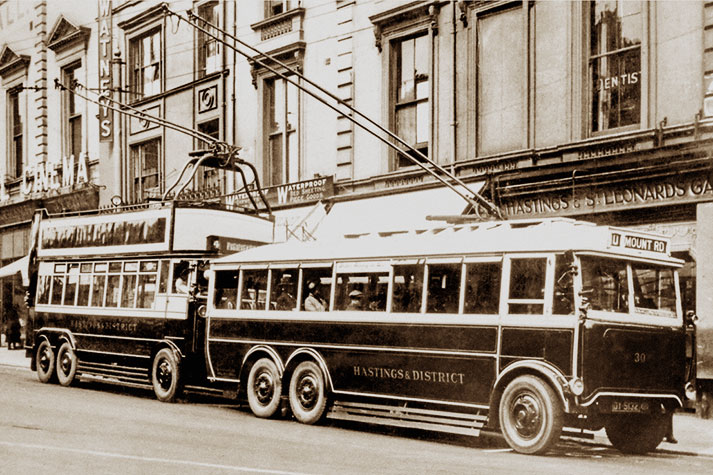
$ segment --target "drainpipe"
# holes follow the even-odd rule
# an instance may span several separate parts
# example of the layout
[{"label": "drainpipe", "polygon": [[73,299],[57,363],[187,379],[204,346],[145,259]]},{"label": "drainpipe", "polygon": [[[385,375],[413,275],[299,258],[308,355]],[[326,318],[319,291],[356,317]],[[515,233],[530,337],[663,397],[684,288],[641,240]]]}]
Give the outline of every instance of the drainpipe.
[{"label": "drainpipe", "polygon": [[451,173],[455,175],[455,166],[457,149],[457,145],[456,141],[457,137],[457,93],[456,95],[457,80],[456,67],[457,63],[456,48],[457,31],[456,18],[456,0],[451,0],[452,22],[451,35],[452,33],[452,89],[451,93],[452,97],[451,125]]}]

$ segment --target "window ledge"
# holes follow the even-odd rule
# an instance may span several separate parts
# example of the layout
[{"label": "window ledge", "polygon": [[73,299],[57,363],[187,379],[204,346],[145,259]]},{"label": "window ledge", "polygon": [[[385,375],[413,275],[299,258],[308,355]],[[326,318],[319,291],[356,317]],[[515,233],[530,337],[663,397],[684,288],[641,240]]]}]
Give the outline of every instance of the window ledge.
[{"label": "window ledge", "polygon": [[[301,7],[289,10],[281,14],[270,17],[256,23],[250,25],[253,30],[260,33],[261,37],[261,42],[290,32],[296,29],[301,30],[305,9]],[[295,28],[295,18],[298,21],[297,28]]]}]

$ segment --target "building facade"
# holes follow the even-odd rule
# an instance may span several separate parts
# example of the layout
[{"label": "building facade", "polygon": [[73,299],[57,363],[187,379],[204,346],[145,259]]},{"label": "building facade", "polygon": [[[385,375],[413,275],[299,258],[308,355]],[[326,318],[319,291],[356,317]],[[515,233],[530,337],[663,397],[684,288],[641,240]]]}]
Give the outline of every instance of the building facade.
[{"label": "building facade", "polygon": [[[462,213],[466,203],[418,166],[416,153],[399,154],[377,137],[385,135],[354,114],[357,124],[312,97],[313,88],[293,70],[316,82],[342,101],[375,121],[494,201],[508,218],[573,217],[658,231],[673,236],[674,253],[686,261],[681,280],[685,309],[698,312],[701,328],[713,327],[713,195],[711,146],[713,135],[713,6],[701,1],[461,1],[356,0],[177,1],[87,0],[72,2],[0,0],[0,107],[7,118],[0,139],[6,158],[0,162],[0,249],[3,266],[27,253],[31,212],[40,207],[58,212],[159,198],[179,175],[190,151],[206,147],[205,142],[146,120],[101,107],[55,85],[83,84],[85,96],[103,92],[119,103],[240,147],[239,157],[254,165],[285,238],[392,231],[428,225],[426,216]],[[242,206],[248,202],[252,177],[216,170],[200,171],[184,196]],[[3,308],[21,305],[18,278],[3,279]],[[185,15],[187,9],[214,26],[200,30],[169,12]],[[713,379],[712,361],[701,364],[699,374]],[[713,334],[702,332],[698,344],[713,347]],[[281,63],[266,60],[259,52],[269,53]]]}]

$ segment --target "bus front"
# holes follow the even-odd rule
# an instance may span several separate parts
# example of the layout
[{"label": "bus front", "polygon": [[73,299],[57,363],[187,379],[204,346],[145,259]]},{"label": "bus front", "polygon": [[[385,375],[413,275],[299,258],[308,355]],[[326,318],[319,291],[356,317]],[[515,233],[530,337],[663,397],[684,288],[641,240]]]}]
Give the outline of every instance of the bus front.
[{"label": "bus front", "polygon": [[680,302],[677,271],[681,261],[670,257],[670,243],[666,239],[643,233],[635,233],[610,228],[607,247],[609,252],[578,252],[580,285],[579,368],[578,408],[586,415],[592,428],[604,427],[612,445],[625,452],[642,453],[655,449],[669,432],[672,412],[683,405],[686,374],[685,329]]}]

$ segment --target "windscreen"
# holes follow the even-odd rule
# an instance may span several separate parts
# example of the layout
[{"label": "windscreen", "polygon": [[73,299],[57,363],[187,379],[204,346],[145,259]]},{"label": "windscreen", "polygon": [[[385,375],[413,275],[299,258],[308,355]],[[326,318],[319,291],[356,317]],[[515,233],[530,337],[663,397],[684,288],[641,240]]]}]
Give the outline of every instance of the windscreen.
[{"label": "windscreen", "polygon": [[[645,263],[634,262],[630,263],[624,260],[594,256],[582,256],[582,295],[588,299],[592,310],[597,310],[621,313],[630,313],[630,289],[633,289],[633,310],[635,314],[676,318],[676,298],[674,272],[672,268]],[[632,286],[629,285],[629,278],[628,267],[631,268]]]}]

